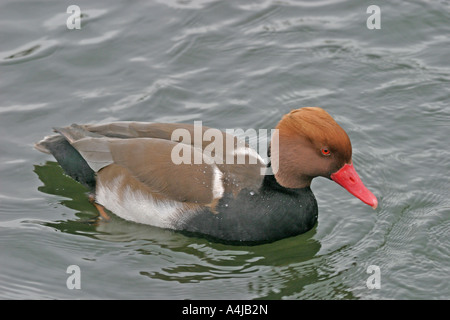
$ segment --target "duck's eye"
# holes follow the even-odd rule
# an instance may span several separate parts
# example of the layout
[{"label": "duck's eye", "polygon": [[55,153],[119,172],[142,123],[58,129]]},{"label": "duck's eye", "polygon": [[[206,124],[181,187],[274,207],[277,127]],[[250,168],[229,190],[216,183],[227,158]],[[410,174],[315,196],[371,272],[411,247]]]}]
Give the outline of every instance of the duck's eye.
[{"label": "duck's eye", "polygon": [[326,156],[329,156],[331,153],[330,149],[326,147],[325,147],[321,149],[322,154]]}]

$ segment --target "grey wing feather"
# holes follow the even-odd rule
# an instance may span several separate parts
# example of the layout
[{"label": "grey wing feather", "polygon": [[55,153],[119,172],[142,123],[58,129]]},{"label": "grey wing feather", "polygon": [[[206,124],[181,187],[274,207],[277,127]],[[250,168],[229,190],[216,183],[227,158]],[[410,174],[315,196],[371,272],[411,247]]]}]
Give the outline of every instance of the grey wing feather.
[{"label": "grey wing feather", "polygon": [[77,150],[87,163],[91,169],[97,172],[104,167],[114,163],[109,146],[110,139],[101,135],[87,131],[81,126],[75,124],[68,127],[60,128],[55,128],[55,131],[59,133],[66,138],[69,143]]},{"label": "grey wing feather", "polygon": [[97,172],[104,167],[114,163],[111,152],[109,148],[109,139],[105,138],[85,138],[72,143],[72,145],[81,155],[86,161],[93,171]]}]

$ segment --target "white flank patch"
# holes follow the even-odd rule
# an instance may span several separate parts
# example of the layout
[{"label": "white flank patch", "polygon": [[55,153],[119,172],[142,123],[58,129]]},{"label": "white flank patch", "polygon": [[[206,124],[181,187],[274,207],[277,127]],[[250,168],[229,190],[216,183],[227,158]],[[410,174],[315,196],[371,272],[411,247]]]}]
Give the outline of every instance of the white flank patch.
[{"label": "white flank patch", "polygon": [[[127,186],[124,190],[118,190],[124,177],[119,176],[106,186],[98,182],[96,190],[96,201],[121,218],[139,223],[165,228],[175,228],[176,222],[182,214],[181,211],[183,204],[176,201],[170,200],[159,201],[154,199],[151,195],[139,191],[135,191]],[[119,198],[120,191],[122,191],[122,198]]]},{"label": "white flank patch", "polygon": [[222,180],[223,173],[221,172],[217,166],[214,166],[214,168],[212,180],[212,187],[213,198],[216,199],[220,198],[222,197],[224,192],[224,188]]}]

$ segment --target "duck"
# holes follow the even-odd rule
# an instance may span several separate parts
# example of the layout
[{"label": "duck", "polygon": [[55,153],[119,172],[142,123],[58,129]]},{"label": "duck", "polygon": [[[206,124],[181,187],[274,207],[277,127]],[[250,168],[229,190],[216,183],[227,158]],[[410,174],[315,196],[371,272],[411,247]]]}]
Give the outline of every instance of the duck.
[{"label": "duck", "polygon": [[364,203],[375,209],[379,205],[376,196],[365,187],[354,167],[352,159],[352,146],[348,135],[327,111],[319,107],[305,107],[293,110],[281,117],[268,144],[268,161],[264,160],[248,143],[227,132],[194,123],[156,123],[133,121],[120,121],[96,124],[73,124],[69,126],[53,128],[54,133],[35,144],[36,150],[53,155],[66,174],[88,188],[91,201],[107,221],[111,213],[123,219],[198,236],[221,242],[246,244],[271,242],[305,233],[314,227],[318,220],[318,205],[310,185],[315,177],[324,177],[338,184]]}]

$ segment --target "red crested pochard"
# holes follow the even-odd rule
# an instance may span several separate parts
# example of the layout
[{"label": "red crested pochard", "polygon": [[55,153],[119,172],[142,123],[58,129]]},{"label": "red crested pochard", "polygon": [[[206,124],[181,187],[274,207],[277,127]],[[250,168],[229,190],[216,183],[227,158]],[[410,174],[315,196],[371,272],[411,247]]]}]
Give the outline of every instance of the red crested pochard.
[{"label": "red crested pochard", "polygon": [[[127,220],[202,235],[218,240],[243,243],[273,241],[306,232],[316,224],[318,211],[316,200],[310,188],[312,179],[319,176],[333,180],[365,203],[376,209],[378,203],[376,198],[363,184],[353,166],[351,142],[347,134],[325,110],[315,107],[308,107],[294,110],[284,115],[276,127],[277,137],[271,139],[270,162],[266,165],[259,155],[235,137],[215,129],[215,139],[223,139],[221,145],[232,147],[214,150],[205,155],[205,151],[211,147],[211,139],[199,143],[187,138],[179,139],[181,132],[195,137],[197,128],[190,124],[127,122],[116,122],[104,124],[74,125],[54,130],[59,134],[47,137],[36,145],[36,149],[53,155],[67,174],[93,191],[95,204],[103,216],[107,216],[102,207]],[[174,154],[193,161],[174,161]],[[235,161],[240,154],[245,154],[245,163]],[[201,127],[200,135],[205,134],[211,128]]]}]

